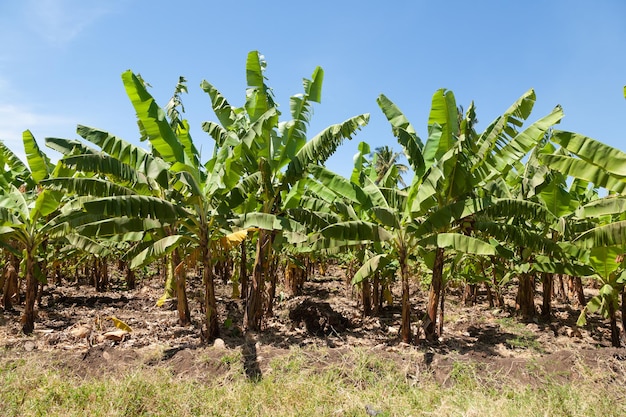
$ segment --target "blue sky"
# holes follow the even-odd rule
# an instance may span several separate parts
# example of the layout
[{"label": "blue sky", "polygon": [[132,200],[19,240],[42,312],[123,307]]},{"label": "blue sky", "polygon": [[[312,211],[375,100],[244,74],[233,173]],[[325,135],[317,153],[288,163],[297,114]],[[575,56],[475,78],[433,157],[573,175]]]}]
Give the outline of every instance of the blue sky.
[{"label": "blue sky", "polygon": [[330,168],[347,176],[359,141],[366,141],[374,148],[385,144],[400,149],[374,100],[383,92],[403,110],[423,138],[432,95],[439,88],[451,89],[465,109],[474,100],[481,130],[527,90],[534,87],[538,99],[530,121],[543,117],[557,104],[563,105],[566,116],[559,128],[579,132],[626,151],[626,102],[623,91],[626,80],[626,1],[574,1],[400,1],[372,2],[335,0],[310,2],[245,0],[229,2],[188,1],[174,2],[118,0],[25,0],[0,2],[0,138],[22,156],[21,132],[30,128],[43,149],[45,137],[76,138],[76,124],[94,126],[136,143],[139,136],[133,111],[119,76],[128,68],[142,75],[152,86],[151,92],[162,107],[167,103],[180,74],[188,79],[189,94],[182,96],[195,142],[209,155],[212,142],[200,128],[201,122],[215,119],[208,96],[198,87],[204,78],[217,87],[233,105],[243,105],[245,94],[245,61],[248,51],[259,50],[269,62],[266,74],[287,119],[289,97],[302,91],[301,81],[319,65],[326,71],[321,105],[316,105],[310,131],[311,136],[325,127],[361,113],[371,113],[371,123],[350,142],[343,144],[328,163]]}]

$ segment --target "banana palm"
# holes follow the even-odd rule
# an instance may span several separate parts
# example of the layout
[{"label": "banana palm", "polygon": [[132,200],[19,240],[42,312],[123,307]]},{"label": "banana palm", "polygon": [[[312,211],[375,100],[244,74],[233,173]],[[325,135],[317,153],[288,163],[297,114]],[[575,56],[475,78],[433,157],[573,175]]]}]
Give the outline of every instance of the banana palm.
[{"label": "banana palm", "polygon": [[303,225],[290,218],[283,204],[289,192],[297,186],[298,181],[307,177],[309,163],[323,164],[345,139],[349,139],[368,122],[369,115],[359,115],[325,129],[311,139],[307,139],[307,128],[312,112],[312,103],[320,103],[324,72],[319,66],[315,69],[311,78],[303,80],[303,93],[290,97],[290,121],[279,122],[280,113],[264,74],[266,62],[257,51],[252,51],[247,55],[246,70],[248,88],[244,106],[240,108],[232,107],[215,87],[205,80],[201,87],[211,96],[213,107],[219,122],[207,122],[202,126],[219,144],[231,149],[241,159],[242,181],[233,191],[233,201],[238,201],[240,216],[237,225],[244,228],[252,227],[259,228],[255,261],[246,304],[245,327],[249,329],[260,329],[263,313],[263,295],[273,243],[279,234],[294,242],[305,239],[307,231]]},{"label": "banana palm", "polygon": [[[12,152],[3,146],[2,153],[4,159],[11,163],[9,171],[19,173],[9,183],[0,196],[0,245],[21,259],[21,266],[26,284],[26,297],[24,311],[21,319],[23,333],[30,334],[34,329],[35,313],[34,309],[39,283],[46,280],[45,270],[41,270],[41,261],[44,261],[47,254],[42,250],[50,238],[50,232],[55,223],[54,219],[58,212],[62,194],[56,191],[41,189],[39,184],[52,173],[53,167],[49,159],[40,149],[30,131],[25,131],[22,136],[27,159],[28,167],[19,161]],[[18,242],[20,247],[16,248],[9,242]],[[20,188],[15,187],[20,183]]]},{"label": "banana palm", "polygon": [[584,253],[583,260],[593,269],[594,275],[602,285],[599,295],[589,300],[579,319],[580,325],[584,324],[587,313],[598,312],[610,320],[612,333],[612,343],[615,347],[620,345],[619,329],[616,324],[616,313],[619,302],[619,294],[624,292],[625,281],[623,255],[626,251],[626,153],[580,134],[562,131],[556,131],[552,138],[561,148],[550,154],[543,156],[542,160],[546,165],[580,181],[584,184],[591,183],[596,188],[605,188],[608,192],[607,196],[593,200],[582,206],[576,211],[576,217],[588,226],[581,229],[571,242]]},{"label": "banana palm", "polygon": [[[316,196],[325,200],[323,206],[331,209],[341,219],[324,227],[310,238],[309,244],[314,244],[316,248],[349,247],[360,249],[362,265],[356,272],[352,280],[353,284],[367,285],[367,280],[378,273],[397,260],[402,289],[402,322],[400,331],[402,340],[407,343],[411,343],[408,260],[417,242],[407,230],[411,222],[407,222],[403,215],[407,200],[407,193],[397,188],[397,171],[389,170],[396,175],[387,174],[380,178],[375,165],[365,157],[369,152],[369,146],[362,142],[359,146],[359,153],[354,157],[355,164],[351,178],[347,179],[320,166],[313,165],[309,168],[315,180],[306,183],[308,189]],[[364,251],[364,245],[370,249]]]},{"label": "banana palm", "polygon": [[480,255],[495,255],[495,249],[486,241],[475,235],[472,226],[474,217],[496,202],[490,191],[499,187],[515,165],[542,139],[549,128],[560,120],[563,112],[558,107],[551,113],[520,132],[518,129],[529,115],[536,99],[533,90],[527,92],[480,134],[474,132],[475,113],[473,104],[468,109],[464,118],[460,119],[453,92],[440,90],[433,95],[428,124],[429,137],[424,145],[412,125],[398,108],[382,94],[378,99],[379,105],[392,126],[392,131],[404,149],[415,175],[407,191],[407,204],[402,216],[413,239],[417,239],[417,245],[430,253],[424,259],[433,272],[427,310],[428,319],[425,330],[428,339],[436,338],[437,311],[441,302],[445,256],[446,249]]},{"label": "banana palm", "polygon": [[[141,134],[152,145],[150,153],[101,130],[79,126],[78,135],[100,147],[103,152],[96,152],[82,145],[69,141],[51,139],[48,144],[66,153],[62,163],[88,174],[69,178],[56,178],[47,184],[51,187],[61,187],[90,197],[78,201],[79,210],[69,213],[65,222],[81,233],[107,236],[132,233],[142,233],[141,243],[128,254],[133,269],[165,256],[171,256],[173,264],[167,268],[175,274],[179,307],[179,320],[184,324],[189,321],[185,292],[185,264],[198,259],[203,265],[203,280],[205,287],[206,326],[205,337],[209,341],[220,335],[213,279],[212,251],[220,237],[229,233],[230,226],[226,222],[229,211],[226,195],[239,179],[238,170],[231,168],[239,158],[229,148],[218,146],[213,158],[203,165],[189,133],[189,126],[186,120],[168,121],[164,110],[159,107],[138,76],[129,71],[121,74],[126,91],[136,111]],[[182,91],[180,81],[176,91]]]}]

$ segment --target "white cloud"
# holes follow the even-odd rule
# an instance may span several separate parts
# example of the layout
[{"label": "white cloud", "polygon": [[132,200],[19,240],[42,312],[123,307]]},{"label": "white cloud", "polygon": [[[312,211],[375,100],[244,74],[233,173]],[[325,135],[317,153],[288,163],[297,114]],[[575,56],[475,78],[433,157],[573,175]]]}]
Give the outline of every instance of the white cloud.
[{"label": "white cloud", "polygon": [[66,117],[50,114],[38,113],[27,108],[15,105],[0,104],[0,138],[5,144],[12,151],[24,161],[25,157],[22,139],[22,134],[26,129],[31,130],[40,147],[48,154],[53,152],[45,148],[44,137],[37,137],[38,131],[47,136],[55,136],[54,132],[71,132],[75,130],[75,122]]},{"label": "white cloud", "polygon": [[88,2],[77,0],[28,0],[25,4],[26,12],[30,28],[47,42],[55,46],[61,46],[71,41],[86,28],[100,18],[111,12],[106,6],[109,2]]}]

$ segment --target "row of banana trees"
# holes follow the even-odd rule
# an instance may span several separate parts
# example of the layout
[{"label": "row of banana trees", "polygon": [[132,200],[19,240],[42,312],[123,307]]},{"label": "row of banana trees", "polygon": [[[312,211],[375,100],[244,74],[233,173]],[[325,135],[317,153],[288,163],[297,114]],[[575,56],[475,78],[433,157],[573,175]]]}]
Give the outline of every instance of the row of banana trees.
[{"label": "row of banana trees", "polygon": [[[324,73],[319,66],[303,84],[302,92],[291,97],[288,118],[285,122],[264,74],[266,63],[258,51],[251,51],[246,60],[247,86],[244,106],[235,108],[209,81],[200,83],[218,120],[201,123],[212,145],[212,154],[204,159],[190,133],[180,95],[187,91],[186,80],[181,77],[167,106],[159,107],[140,76],[130,71],[122,73],[124,87],[136,112],[141,141],[148,142],[147,150],[100,129],[78,125],[78,139],[46,138],[46,145],[63,156],[53,164],[27,130],[23,136],[26,164],[0,143],[0,164],[6,168],[0,179],[0,244],[18,263],[27,287],[22,327],[25,334],[34,331],[36,292],[60,258],[81,256],[122,260],[128,272],[164,260],[167,277],[163,299],[176,297],[179,323],[185,325],[191,322],[186,292],[187,269],[201,266],[204,295],[204,338],[211,341],[220,335],[214,279],[218,264],[239,252],[245,329],[260,330],[265,315],[271,314],[278,283],[278,259],[290,259],[285,285],[298,289],[307,260],[341,253],[359,266],[351,279],[368,301],[372,290],[376,306],[399,281],[402,307],[401,340],[411,344],[420,333],[411,328],[417,318],[411,305],[410,286],[415,279],[430,283],[426,311],[421,321],[424,337],[434,341],[443,332],[445,291],[449,283],[459,279],[471,285],[486,282],[497,295],[506,282],[517,282],[517,309],[527,319],[537,314],[533,294],[540,278],[545,292],[542,313],[549,317],[553,276],[591,277],[601,283],[599,294],[586,303],[579,320],[583,324],[587,313],[600,312],[611,321],[613,345],[619,345],[617,313],[624,286],[626,154],[583,135],[555,129],[564,114],[560,107],[525,127],[537,97],[532,90],[525,93],[483,131],[478,133],[475,106],[461,112],[451,91],[439,90],[433,95],[425,141],[392,100],[381,94],[376,100],[408,162],[412,176],[408,186],[401,181],[406,166],[384,162],[362,141],[349,179],[329,170],[324,164],[343,142],[368,124],[369,114],[359,114],[309,137],[308,129],[313,103],[320,103]],[[249,281],[245,246],[255,245]],[[609,191],[600,199],[598,188]]]}]

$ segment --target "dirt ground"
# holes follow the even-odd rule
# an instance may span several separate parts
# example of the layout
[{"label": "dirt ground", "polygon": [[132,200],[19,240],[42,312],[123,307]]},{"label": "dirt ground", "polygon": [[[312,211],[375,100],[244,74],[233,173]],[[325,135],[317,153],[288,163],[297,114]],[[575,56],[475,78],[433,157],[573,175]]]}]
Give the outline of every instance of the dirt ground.
[{"label": "dirt ground", "polygon": [[[14,360],[22,355],[36,355],[53,359],[55,366],[61,366],[81,377],[90,377],[136,367],[165,367],[182,378],[210,379],[228,372],[227,362],[232,358],[243,361],[246,374],[254,379],[265,375],[295,347],[309,357],[313,366],[326,366],[343,361],[348,353],[358,348],[395,361],[405,370],[408,378],[419,378],[426,373],[442,384],[448,384],[452,373],[468,363],[477,375],[499,375],[530,383],[539,382],[547,376],[570,382],[596,374],[624,383],[626,379],[626,349],[611,348],[608,323],[597,317],[590,317],[586,328],[577,328],[575,324],[579,311],[567,305],[555,304],[551,320],[522,323],[515,316],[513,294],[507,294],[508,306],[503,309],[489,308],[484,298],[479,296],[477,304],[468,308],[460,302],[460,290],[450,290],[447,298],[444,334],[439,343],[414,346],[399,343],[400,309],[398,305],[384,307],[379,317],[362,317],[358,300],[347,292],[342,271],[335,266],[324,276],[317,275],[305,283],[304,295],[288,299],[279,290],[273,317],[268,318],[261,333],[244,335],[241,329],[243,306],[241,300],[231,300],[232,286],[216,283],[222,327],[221,339],[210,345],[201,340],[202,310],[202,291],[199,278],[190,276],[188,293],[193,324],[186,327],[178,326],[174,302],[159,308],[154,303],[162,294],[163,283],[160,278],[146,279],[138,283],[138,289],[100,292],[85,284],[49,285],[44,290],[34,334],[28,337],[21,333],[19,322],[21,306],[0,316],[0,361]],[[412,296],[414,327],[425,312],[426,292],[416,288]],[[111,317],[121,320],[133,329],[130,333],[119,334]],[[396,292],[394,302],[399,304],[400,298]],[[323,352],[324,361],[319,360],[319,352]]]}]

